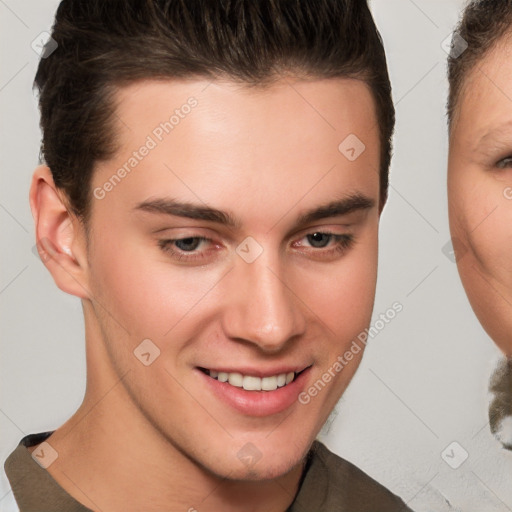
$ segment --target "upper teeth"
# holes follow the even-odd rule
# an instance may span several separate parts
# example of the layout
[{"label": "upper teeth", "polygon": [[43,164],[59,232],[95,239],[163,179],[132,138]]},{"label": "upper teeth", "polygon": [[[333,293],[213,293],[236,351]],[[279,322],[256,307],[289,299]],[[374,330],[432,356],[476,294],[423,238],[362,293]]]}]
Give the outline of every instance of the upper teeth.
[{"label": "upper teeth", "polygon": [[241,387],[246,390],[271,391],[275,390],[279,387],[283,387],[293,381],[295,376],[295,372],[284,373],[277,375],[263,378],[235,373],[219,372],[211,370],[208,375],[222,382],[226,382],[235,387]]}]

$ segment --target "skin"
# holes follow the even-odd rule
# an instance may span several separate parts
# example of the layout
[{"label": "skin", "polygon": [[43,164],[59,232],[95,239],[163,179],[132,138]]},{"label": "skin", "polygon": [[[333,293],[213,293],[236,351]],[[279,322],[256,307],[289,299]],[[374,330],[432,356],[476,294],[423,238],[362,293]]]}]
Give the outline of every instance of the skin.
[{"label": "skin", "polygon": [[450,135],[448,186],[450,227],[453,238],[458,239],[461,244],[457,258],[458,270],[472,307],[484,328],[506,356],[512,357],[512,261],[510,257],[512,250],[512,156],[512,82],[509,78],[512,72],[512,43],[506,38],[480,60],[467,77],[456,110]]},{"label": "skin", "polygon": [[[243,414],[214,395],[197,367],[274,368],[279,365],[309,368],[301,391],[315,383],[371,322],[377,271],[379,207],[379,137],[372,94],[363,82],[346,79],[301,81],[282,78],[267,88],[250,89],[227,81],[142,81],[119,90],[117,100],[119,150],[110,161],[98,163],[91,187],[101,187],[164,119],[192,95],[199,104],[103,199],[93,199],[89,245],[79,222],[67,212],[65,196],[55,186],[48,168],[41,166],[34,173],[30,196],[38,240],[45,239],[50,257],[42,258],[60,289],[81,298],[86,322],[87,386],[83,403],[77,412],[47,440],[60,455],[47,471],[76,499],[92,509],[113,510],[284,511],[293,500],[303,468],[303,458],[357,369],[363,350],[305,406],[295,399],[285,411],[267,415]],[[158,197],[168,197],[229,212],[240,224],[234,229],[217,222],[133,210],[140,202]],[[298,225],[302,213],[357,194],[368,199],[372,206]],[[206,237],[190,258],[173,243],[174,255],[159,248],[158,240]],[[367,149],[352,163],[337,148],[349,133],[356,133]],[[132,352],[147,337],[162,351],[150,366],[143,365]],[[250,235],[264,250],[252,264],[241,258],[235,249]],[[314,246],[309,235],[324,232],[354,239],[343,249],[334,237],[322,237],[325,247]],[[244,464],[236,454],[250,442],[262,457],[253,465]]]}]

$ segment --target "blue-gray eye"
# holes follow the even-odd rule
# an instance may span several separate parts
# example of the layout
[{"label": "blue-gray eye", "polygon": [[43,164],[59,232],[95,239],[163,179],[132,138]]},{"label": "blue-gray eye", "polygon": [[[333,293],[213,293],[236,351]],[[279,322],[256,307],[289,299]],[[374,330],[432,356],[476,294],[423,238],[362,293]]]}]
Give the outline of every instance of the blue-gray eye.
[{"label": "blue-gray eye", "polygon": [[326,247],[333,237],[333,234],[317,232],[312,234],[307,235],[308,242],[314,247],[319,248]]},{"label": "blue-gray eye", "polygon": [[204,239],[199,237],[187,237],[189,238],[177,239],[174,242],[176,246],[179,249],[183,251],[194,251]]},{"label": "blue-gray eye", "polygon": [[499,161],[496,165],[497,168],[503,169],[512,167],[512,156],[509,156]]}]

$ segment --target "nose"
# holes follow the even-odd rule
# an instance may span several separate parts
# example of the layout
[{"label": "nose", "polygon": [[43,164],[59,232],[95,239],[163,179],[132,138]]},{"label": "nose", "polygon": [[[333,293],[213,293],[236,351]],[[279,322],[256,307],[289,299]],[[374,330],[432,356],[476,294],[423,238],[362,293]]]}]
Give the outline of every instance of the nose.
[{"label": "nose", "polygon": [[304,333],[306,325],[306,319],[304,315],[304,305],[293,289],[293,284],[286,282],[284,273],[278,264],[269,265],[270,261],[262,255],[256,261],[249,263],[238,261],[230,277],[229,288],[226,292],[226,306],[224,310],[223,321],[224,332],[232,339],[256,345],[263,351],[267,353],[275,353],[283,349],[289,341]]}]

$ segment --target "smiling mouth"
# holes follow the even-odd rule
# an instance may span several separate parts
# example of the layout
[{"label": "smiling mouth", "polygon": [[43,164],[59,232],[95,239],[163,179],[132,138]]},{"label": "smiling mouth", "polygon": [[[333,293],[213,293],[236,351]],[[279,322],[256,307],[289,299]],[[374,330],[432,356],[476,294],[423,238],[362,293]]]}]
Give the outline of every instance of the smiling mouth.
[{"label": "smiling mouth", "polygon": [[203,368],[198,368],[204,373],[210,377],[220,382],[228,384],[234,387],[241,388],[248,391],[273,391],[286,386],[294,381],[296,377],[304,371],[283,373],[265,377],[261,377],[246,375],[236,372],[229,373],[210,370]]}]

